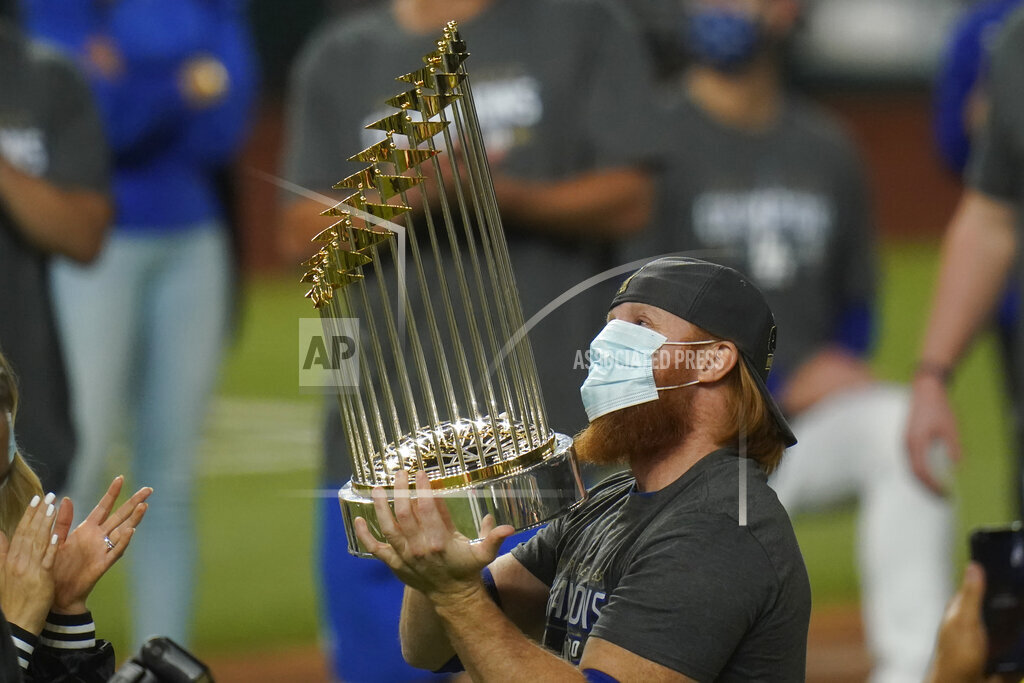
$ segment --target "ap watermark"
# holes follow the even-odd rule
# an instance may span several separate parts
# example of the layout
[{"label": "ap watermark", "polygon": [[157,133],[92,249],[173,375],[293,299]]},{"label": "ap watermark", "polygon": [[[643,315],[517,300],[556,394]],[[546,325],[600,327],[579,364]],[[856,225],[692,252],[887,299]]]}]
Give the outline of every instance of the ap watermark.
[{"label": "ap watermark", "polygon": [[360,386],[360,322],[358,318],[311,318],[299,318],[298,369],[298,380],[300,391],[313,392],[335,391],[340,388],[354,390]]},{"label": "ap watermark", "polygon": [[655,369],[673,368],[691,370],[714,369],[724,369],[725,359],[716,349],[693,348],[662,348],[650,354],[643,354],[631,349],[600,350],[590,349],[576,351],[573,364],[573,370],[589,370],[592,364],[599,366],[644,367],[650,364]]}]

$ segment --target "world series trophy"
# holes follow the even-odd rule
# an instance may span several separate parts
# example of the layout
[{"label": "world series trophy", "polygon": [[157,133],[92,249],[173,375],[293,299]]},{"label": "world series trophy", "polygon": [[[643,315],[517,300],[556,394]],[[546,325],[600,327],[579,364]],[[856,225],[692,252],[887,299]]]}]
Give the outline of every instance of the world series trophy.
[{"label": "world series trophy", "polygon": [[[398,111],[365,127],[386,133],[386,138],[348,159],[366,165],[334,186],[354,192],[324,213],[341,219],[312,239],[322,246],[307,263],[302,281],[312,284],[306,295],[320,314],[325,336],[339,334],[341,322],[358,316],[363,343],[357,344],[358,363],[338,371],[337,399],[352,466],[352,479],[338,492],[350,554],[372,557],[355,536],[353,519],[363,516],[373,534],[383,541],[370,491],[382,486],[393,505],[395,473],[426,471],[434,494],[443,501],[457,530],[470,539],[481,539],[484,517],[522,530],[538,526],[577,504],[585,495],[569,437],[553,431],[548,422],[499,213],[466,65],[469,54],[455,22],[448,23],[435,51],[423,56],[424,67],[396,79],[413,86],[386,102]],[[423,225],[414,224],[411,197],[419,200]],[[421,305],[414,305],[408,292],[415,292]],[[406,267],[406,247],[411,254],[411,270]],[[399,146],[395,136],[404,136],[407,146]],[[436,202],[441,219],[431,209]]]}]

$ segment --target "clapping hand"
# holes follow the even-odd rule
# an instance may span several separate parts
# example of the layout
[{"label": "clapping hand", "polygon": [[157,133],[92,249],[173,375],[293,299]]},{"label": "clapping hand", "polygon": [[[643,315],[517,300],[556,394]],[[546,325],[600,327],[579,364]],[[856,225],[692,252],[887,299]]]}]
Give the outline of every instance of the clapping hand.
[{"label": "clapping hand", "polygon": [[58,551],[53,570],[55,588],[53,611],[66,614],[78,614],[86,611],[86,599],[98,581],[124,553],[148,507],[146,500],[154,490],[148,487],[142,488],[112,513],[113,508],[123,486],[124,478],[118,475],[112,482],[106,493],[84,521],[69,533],[73,517],[73,504],[67,497],[62,501],[54,528]]},{"label": "clapping hand", "polygon": [[57,535],[51,533],[54,517],[53,494],[48,494],[44,501],[35,495],[22,517],[10,541],[0,532],[0,603],[8,621],[36,635],[41,631],[52,602],[54,594],[53,570],[57,547]]}]

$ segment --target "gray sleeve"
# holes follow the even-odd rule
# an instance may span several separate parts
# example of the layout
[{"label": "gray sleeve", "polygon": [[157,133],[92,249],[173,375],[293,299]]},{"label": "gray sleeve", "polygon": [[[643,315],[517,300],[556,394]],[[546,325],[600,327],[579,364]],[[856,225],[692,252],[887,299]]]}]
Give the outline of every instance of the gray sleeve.
[{"label": "gray sleeve", "polygon": [[717,677],[745,636],[772,601],[777,591],[774,569],[761,547],[748,530],[726,516],[709,514],[687,521],[686,528],[662,532],[649,540],[637,554],[601,612],[591,635],[613,643],[639,656],[672,669],[696,680],[712,680]]},{"label": "gray sleeve", "polygon": [[994,50],[989,78],[989,86],[991,105],[988,121],[972,150],[967,169],[967,182],[973,188],[992,197],[1013,202],[1019,202],[1021,189],[1024,185],[1024,161],[1015,142],[1014,133],[1009,111],[1011,100],[1021,103],[1024,89],[1024,71],[1019,67],[1024,61],[1024,10],[1020,10],[1012,17],[1006,30],[1001,36]]},{"label": "gray sleeve", "polygon": [[48,53],[42,57],[43,71],[40,78],[46,83],[48,107],[46,129],[49,162],[45,175],[46,180],[63,187],[107,192],[109,185],[109,152],[101,120],[88,85],[72,63],[53,53]]},{"label": "gray sleeve", "polygon": [[529,571],[546,585],[551,586],[556,574],[558,558],[558,545],[561,537],[564,517],[553,521],[541,529],[534,536],[511,550],[512,556]]},{"label": "gray sleeve", "polygon": [[639,28],[633,18],[617,5],[604,1],[596,3],[587,30],[592,30],[594,38],[590,57],[593,65],[588,83],[581,84],[580,93],[587,93],[579,113],[595,147],[594,168],[610,168],[652,163],[660,156],[660,142],[664,119],[659,108],[655,106],[655,93],[652,62],[643,42]]},{"label": "gray sleeve", "polygon": [[344,160],[358,151],[346,135],[355,126],[342,98],[336,97],[334,93],[341,84],[351,83],[351,79],[340,78],[331,65],[346,63],[332,56],[324,40],[314,40],[297,62],[290,80],[286,112],[283,175],[288,181],[315,191],[325,191],[342,178],[348,166]]}]

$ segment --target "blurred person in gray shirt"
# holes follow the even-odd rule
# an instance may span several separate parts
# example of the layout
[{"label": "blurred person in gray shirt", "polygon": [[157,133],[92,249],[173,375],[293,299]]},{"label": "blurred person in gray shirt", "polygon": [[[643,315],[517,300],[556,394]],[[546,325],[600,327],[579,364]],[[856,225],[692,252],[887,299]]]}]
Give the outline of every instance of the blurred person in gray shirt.
[{"label": "blurred person in gray shirt", "polygon": [[686,19],[680,38],[689,46],[694,62],[668,93],[671,122],[664,136],[665,172],[655,227],[630,243],[625,260],[696,248],[715,250],[712,258],[743,271],[763,290],[781,330],[769,387],[789,417],[798,440],[770,482],[790,514],[855,499],[859,501],[858,545],[863,612],[876,681],[920,681],[925,672],[945,600],[949,594],[951,508],[918,481],[908,465],[902,438],[909,403],[906,388],[878,382],[867,363],[874,330],[876,271],[873,222],[863,170],[850,138],[828,115],[782,88],[781,53],[800,13],[797,0],[695,1],[683,3]]},{"label": "blurred person in gray shirt", "polygon": [[60,254],[82,263],[92,261],[100,250],[112,212],[108,191],[108,154],[102,127],[85,80],[67,59],[22,35],[18,27],[0,18],[0,139],[0,344],[26,389],[18,417],[18,440],[48,489],[59,490],[64,487],[75,446],[62,348],[55,321],[47,268],[51,255]]}]

